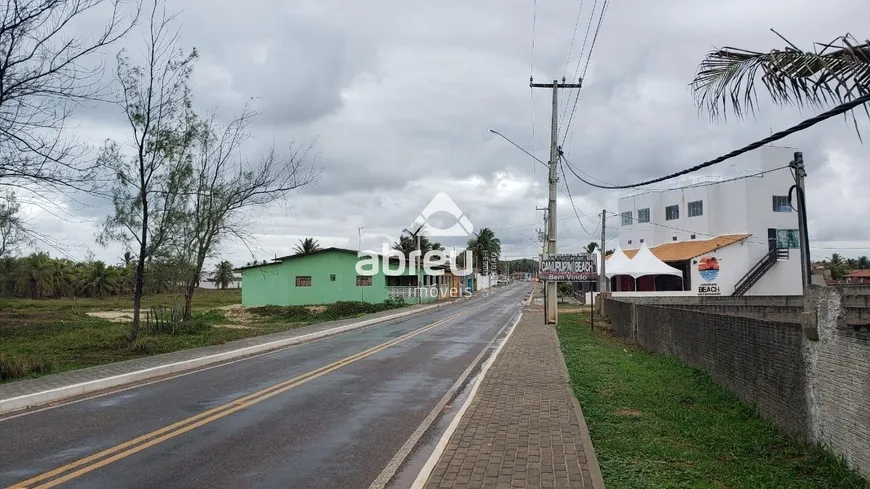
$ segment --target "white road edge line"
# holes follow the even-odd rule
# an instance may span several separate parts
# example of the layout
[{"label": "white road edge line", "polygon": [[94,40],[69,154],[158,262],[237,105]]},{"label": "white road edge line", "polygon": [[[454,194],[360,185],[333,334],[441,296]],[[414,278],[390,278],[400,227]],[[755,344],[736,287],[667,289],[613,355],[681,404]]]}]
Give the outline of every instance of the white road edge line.
[{"label": "white road edge line", "polygon": [[491,366],[497,358],[505,344],[508,342],[523,314],[521,310],[504,339],[499,345],[496,350],[487,360],[484,364],[476,381],[468,397],[444,433],[427,461],[412,485],[410,489],[420,489],[424,486],[441,456],[446,446],[471,403],[474,399],[478,390],[488,371]]},{"label": "white road edge line", "polygon": [[0,415],[33,406],[38,406],[102,390],[125,385],[144,380],[203,367],[230,360],[262,353],[343,333],[379,323],[386,322],[425,312],[454,303],[451,302],[431,305],[415,310],[372,319],[285,339],[278,340],[229,351],[157,366],[104,378],[56,388],[0,400]]},{"label": "white road edge line", "polygon": [[494,336],[474,359],[447,392],[430,412],[370,486],[369,489],[383,489],[396,474],[419,441],[441,414],[447,403],[454,398],[467,379],[478,366],[479,362],[505,330],[515,325],[518,320],[513,318],[522,314],[521,308],[498,331]]}]

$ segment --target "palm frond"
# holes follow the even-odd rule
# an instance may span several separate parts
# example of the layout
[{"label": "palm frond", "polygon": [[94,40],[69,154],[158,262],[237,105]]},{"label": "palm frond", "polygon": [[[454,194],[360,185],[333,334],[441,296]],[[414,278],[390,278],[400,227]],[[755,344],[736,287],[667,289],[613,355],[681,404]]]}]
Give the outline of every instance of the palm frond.
[{"label": "palm frond", "polygon": [[758,106],[756,86],[759,79],[774,103],[781,106],[789,105],[801,108],[806,107],[820,108],[837,105],[870,93],[870,41],[859,43],[850,34],[836,38],[832,43],[816,43],[822,50],[815,52],[800,51],[792,45],[782,50],[774,50],[765,53],[727,47],[710,52],[699,66],[691,86],[699,109],[706,109],[712,119],[726,119],[729,105],[736,116],[742,118],[755,112]]}]

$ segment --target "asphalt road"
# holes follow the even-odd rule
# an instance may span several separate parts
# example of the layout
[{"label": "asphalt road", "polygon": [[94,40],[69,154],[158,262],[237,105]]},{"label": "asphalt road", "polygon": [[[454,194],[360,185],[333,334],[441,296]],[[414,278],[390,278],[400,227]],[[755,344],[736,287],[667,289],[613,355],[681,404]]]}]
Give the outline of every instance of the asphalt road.
[{"label": "asphalt road", "polygon": [[367,488],[469,365],[520,309],[521,301],[530,287],[524,284],[399,321],[387,323],[147,385],[0,421],[0,487],[88,487],[162,487]]}]

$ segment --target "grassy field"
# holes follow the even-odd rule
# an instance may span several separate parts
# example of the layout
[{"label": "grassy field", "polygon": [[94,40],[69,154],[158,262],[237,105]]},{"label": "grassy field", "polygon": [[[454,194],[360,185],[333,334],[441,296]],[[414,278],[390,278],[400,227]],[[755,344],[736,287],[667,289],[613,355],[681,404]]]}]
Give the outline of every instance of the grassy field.
[{"label": "grassy field", "polygon": [[558,332],[575,393],[581,404],[608,489],[641,488],[753,488],[841,488],[870,489],[870,485],[831,454],[817,447],[797,442],[784,435],[771,423],[757,417],[753,408],[746,406],[726,390],[714,384],[705,372],[683,365],[678,359],[649,353],[629,345],[601,331],[590,332],[588,314],[562,314],[560,318]]},{"label": "grassy field", "polygon": [[[153,332],[143,327],[136,342],[128,342],[130,325],[90,316],[86,312],[103,311],[132,308],[132,302],[125,299],[44,300],[0,299],[0,383],[162,353],[223,343],[248,337],[278,332],[320,322],[348,318],[399,306],[395,304],[380,305],[341,303],[314,314],[303,308],[263,308],[243,312],[218,310],[214,308],[240,303],[240,291],[203,290],[194,295],[194,312],[192,320],[184,323],[173,332]],[[176,296],[162,295],[145,298],[142,305],[174,305]]]}]

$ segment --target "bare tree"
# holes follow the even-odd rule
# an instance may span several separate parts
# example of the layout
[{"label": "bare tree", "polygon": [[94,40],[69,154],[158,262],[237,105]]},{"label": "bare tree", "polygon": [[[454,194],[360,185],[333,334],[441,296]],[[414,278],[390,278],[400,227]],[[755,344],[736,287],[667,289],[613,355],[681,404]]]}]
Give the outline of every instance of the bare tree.
[{"label": "bare tree", "polygon": [[[103,49],[128,33],[137,22],[139,15],[138,3],[131,11],[131,15],[124,15],[122,0],[5,0],[0,15],[0,186],[17,186],[35,184],[56,187],[75,187],[92,181],[93,164],[81,163],[77,145],[63,136],[64,125],[73,108],[79,103],[99,97],[102,66],[90,60]],[[110,8],[108,24],[87,35],[76,35],[76,26],[83,33],[88,31],[75,24],[92,11]]]},{"label": "bare tree", "polygon": [[198,53],[194,50],[187,54],[177,48],[178,32],[169,29],[173,16],[168,16],[161,2],[156,0],[150,12],[147,45],[143,66],[133,66],[123,51],[118,55],[117,77],[121,90],[121,101],[132,132],[132,156],[124,154],[116,143],[109,142],[104,149],[100,163],[114,173],[115,181],[111,191],[115,211],[105,222],[98,238],[104,244],[110,240],[139,244],[134,290],[134,311],[130,339],[134,341],[138,334],[141,302],[145,280],[146,263],[163,250],[182,221],[183,192],[189,184],[191,175],[191,150],[196,134],[196,120],[192,113],[188,82]]},{"label": "bare tree", "polygon": [[14,193],[8,192],[4,195],[0,195],[0,257],[3,257],[13,252],[20,246],[29,241],[27,235],[24,231],[22,220],[20,214],[20,205],[17,201]]},{"label": "bare tree", "polygon": [[192,299],[206,259],[215,256],[220,244],[228,238],[245,239],[249,220],[247,211],[252,208],[265,206],[285,199],[291,191],[301,188],[315,181],[317,174],[309,157],[311,146],[291,144],[287,152],[279,154],[273,146],[257,163],[247,162],[240,152],[243,143],[251,137],[247,126],[258,114],[247,106],[240,115],[224,126],[219,124],[215,113],[199,127],[192,165],[192,184],[187,193],[183,227],[177,249],[188,275],[184,283],[185,307],[184,320],[191,316]]}]

